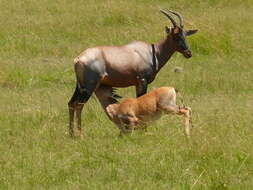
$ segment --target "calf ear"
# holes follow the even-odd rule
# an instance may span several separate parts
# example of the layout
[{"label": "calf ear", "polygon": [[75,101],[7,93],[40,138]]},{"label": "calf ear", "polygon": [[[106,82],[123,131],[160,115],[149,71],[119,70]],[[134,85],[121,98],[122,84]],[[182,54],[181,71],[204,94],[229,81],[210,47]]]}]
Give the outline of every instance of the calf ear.
[{"label": "calf ear", "polygon": [[186,36],[189,36],[196,33],[198,30],[196,29],[194,30],[187,30],[186,32]]},{"label": "calf ear", "polygon": [[113,119],[117,114],[119,106],[118,104],[112,104],[106,107],[106,111],[110,118]]}]

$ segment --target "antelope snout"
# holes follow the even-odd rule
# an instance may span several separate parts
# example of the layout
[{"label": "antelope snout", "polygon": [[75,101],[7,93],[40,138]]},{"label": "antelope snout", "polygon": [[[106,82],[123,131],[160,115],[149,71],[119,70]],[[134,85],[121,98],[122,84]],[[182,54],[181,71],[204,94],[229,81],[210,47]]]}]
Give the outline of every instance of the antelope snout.
[{"label": "antelope snout", "polygon": [[184,57],[189,58],[193,57],[192,56],[192,54],[190,50],[185,50],[183,53]]}]

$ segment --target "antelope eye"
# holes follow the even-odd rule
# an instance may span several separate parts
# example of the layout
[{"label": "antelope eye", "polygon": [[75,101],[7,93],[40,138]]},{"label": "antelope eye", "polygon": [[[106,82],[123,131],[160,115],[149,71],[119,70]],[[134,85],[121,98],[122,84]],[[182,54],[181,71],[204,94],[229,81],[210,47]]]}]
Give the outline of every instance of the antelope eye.
[{"label": "antelope eye", "polygon": [[175,35],[174,38],[174,40],[179,41],[180,40],[180,36],[179,35]]}]

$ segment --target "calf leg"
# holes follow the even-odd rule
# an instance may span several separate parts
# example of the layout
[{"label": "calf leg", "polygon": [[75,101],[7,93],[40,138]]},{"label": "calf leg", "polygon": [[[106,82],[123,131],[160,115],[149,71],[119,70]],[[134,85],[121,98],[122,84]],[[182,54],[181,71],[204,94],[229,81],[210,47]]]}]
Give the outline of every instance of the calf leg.
[{"label": "calf leg", "polygon": [[132,127],[134,126],[128,125],[126,124],[121,121],[119,121],[121,122],[117,124],[118,129],[119,127],[120,133],[119,135],[121,136],[125,135],[130,134],[132,133],[134,128]]},{"label": "calf leg", "polygon": [[130,115],[126,115],[122,114],[124,115],[118,115],[119,122],[119,126],[117,127],[119,127],[121,131],[120,130],[120,135],[127,134],[131,133],[139,123],[139,119],[134,115],[128,116]]},{"label": "calf leg", "polygon": [[117,124],[118,129],[119,127],[120,132],[119,136],[122,136],[128,134],[132,132],[132,129],[129,129],[128,126],[121,122]]},{"label": "calf leg", "polygon": [[183,107],[185,108],[181,108],[180,111],[184,116],[185,132],[186,135],[189,139],[190,135],[190,123],[192,126],[192,116],[191,118],[192,112],[190,107]]},{"label": "calf leg", "polygon": [[187,137],[190,137],[190,131],[191,115],[191,109],[190,107],[186,107],[180,108],[179,106],[175,105],[165,105],[167,106],[163,106],[162,109],[163,110],[169,113],[173,113],[179,115],[183,115],[184,117],[185,133]]}]

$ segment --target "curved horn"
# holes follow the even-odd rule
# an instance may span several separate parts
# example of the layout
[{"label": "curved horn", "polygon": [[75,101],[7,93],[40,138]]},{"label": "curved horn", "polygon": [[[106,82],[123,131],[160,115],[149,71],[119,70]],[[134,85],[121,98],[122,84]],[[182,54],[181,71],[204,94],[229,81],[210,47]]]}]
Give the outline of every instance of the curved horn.
[{"label": "curved horn", "polygon": [[179,22],[181,23],[179,23],[181,28],[183,28],[184,27],[183,22],[183,17],[178,13],[167,9],[167,11],[168,11],[175,15],[179,18]]},{"label": "curved horn", "polygon": [[169,19],[172,23],[175,28],[177,25],[177,24],[173,18],[165,11],[161,9],[159,10],[166,16],[168,17],[166,18],[170,18]]}]

